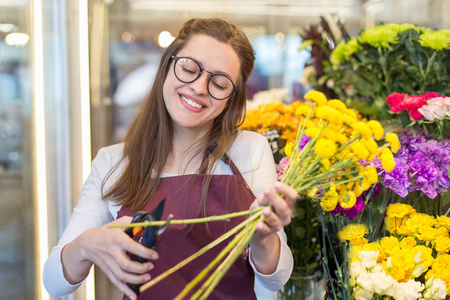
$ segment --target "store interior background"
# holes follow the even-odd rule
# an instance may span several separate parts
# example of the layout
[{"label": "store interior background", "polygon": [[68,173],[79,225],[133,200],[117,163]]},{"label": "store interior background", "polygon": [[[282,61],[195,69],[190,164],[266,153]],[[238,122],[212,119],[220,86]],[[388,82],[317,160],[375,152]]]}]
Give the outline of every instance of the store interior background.
[{"label": "store interior background", "polygon": [[[249,82],[249,107],[260,99],[272,100],[276,98],[289,102],[300,98],[309,87],[301,82],[304,66],[310,57],[308,51],[298,51],[303,30],[313,24],[317,25],[322,17],[340,19],[351,36],[356,36],[360,30],[383,22],[406,23],[441,29],[450,29],[450,0],[298,0],[274,1],[232,0],[212,1],[208,0],[174,1],[157,0],[0,0],[0,299],[50,299],[41,286],[40,273],[42,261],[58,240],[76,202],[91,159],[100,148],[121,141],[140,103],[151,85],[163,48],[159,45],[176,33],[183,22],[193,17],[221,17],[233,22],[245,30],[254,46],[256,56],[255,71]],[[122,299],[100,271],[96,270],[95,299]],[[91,299],[92,290],[87,287],[66,299]]]}]

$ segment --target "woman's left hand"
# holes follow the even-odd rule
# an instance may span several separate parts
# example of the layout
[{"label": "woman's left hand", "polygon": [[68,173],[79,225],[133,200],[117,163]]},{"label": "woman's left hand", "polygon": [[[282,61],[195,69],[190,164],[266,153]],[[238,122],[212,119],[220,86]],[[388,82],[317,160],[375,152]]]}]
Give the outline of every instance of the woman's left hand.
[{"label": "woman's left hand", "polygon": [[[263,274],[272,274],[277,268],[281,249],[279,236],[275,233],[291,222],[294,206],[298,197],[296,190],[289,186],[280,182],[276,182],[274,186],[275,190],[268,188],[264,191],[264,194],[257,198],[252,204],[250,208],[253,209],[264,205],[262,212],[266,222],[258,222],[256,226],[256,231],[250,243],[251,255],[257,270]],[[272,207],[267,206],[271,202]],[[284,198],[280,194],[284,196]]]},{"label": "woman's left hand", "polygon": [[[265,189],[264,194],[257,198],[251,205],[250,210],[261,206],[265,206],[262,212],[265,219],[265,223],[261,222],[257,224],[254,239],[261,239],[277,231],[290,224],[294,206],[298,196],[296,190],[289,186],[280,182],[276,182],[274,186],[275,190],[268,188]],[[267,205],[271,202],[273,209]],[[284,199],[278,194],[284,195],[285,199]]]}]

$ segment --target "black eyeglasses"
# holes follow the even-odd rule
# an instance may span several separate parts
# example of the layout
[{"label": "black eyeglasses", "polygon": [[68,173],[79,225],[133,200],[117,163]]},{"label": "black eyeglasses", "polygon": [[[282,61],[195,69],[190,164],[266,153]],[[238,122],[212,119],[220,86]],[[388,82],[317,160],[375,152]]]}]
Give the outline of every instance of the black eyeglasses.
[{"label": "black eyeglasses", "polygon": [[187,57],[179,57],[173,56],[174,64],[174,73],[177,79],[184,83],[189,83],[193,82],[199,78],[204,71],[210,74],[207,85],[207,89],[209,94],[215,99],[219,100],[223,100],[231,96],[236,89],[235,85],[230,78],[223,74],[214,74],[202,68],[198,62],[191,58]]}]

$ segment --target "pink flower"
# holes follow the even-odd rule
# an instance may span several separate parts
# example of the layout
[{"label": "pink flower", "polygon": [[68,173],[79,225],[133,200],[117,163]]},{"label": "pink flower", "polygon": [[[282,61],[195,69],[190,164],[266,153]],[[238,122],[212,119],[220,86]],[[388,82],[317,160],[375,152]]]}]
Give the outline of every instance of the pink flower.
[{"label": "pink flower", "polygon": [[396,113],[401,111],[405,108],[401,108],[401,106],[403,101],[408,95],[404,93],[398,93],[394,92],[387,96],[386,101],[388,105],[390,110],[394,113]]},{"label": "pink flower", "polygon": [[427,103],[427,98],[423,95],[412,95],[407,97],[406,97],[402,103],[401,104],[401,110],[406,109],[410,117],[415,120],[420,120],[424,118],[424,116],[417,110]]},{"label": "pink flower", "polygon": [[426,119],[430,121],[434,121],[435,119],[442,120],[445,118],[447,112],[450,111],[450,97],[445,97],[439,96],[435,98],[430,98],[425,105],[418,109],[418,110]]}]

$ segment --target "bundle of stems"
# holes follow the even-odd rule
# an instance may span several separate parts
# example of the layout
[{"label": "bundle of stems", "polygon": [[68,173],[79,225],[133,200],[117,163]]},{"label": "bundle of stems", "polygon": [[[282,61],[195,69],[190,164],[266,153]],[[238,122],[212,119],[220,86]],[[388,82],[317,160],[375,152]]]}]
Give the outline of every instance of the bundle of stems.
[{"label": "bundle of stems", "polygon": [[[179,220],[170,220],[169,224],[191,224],[228,220],[231,218],[246,215],[251,215],[251,216],[215,240],[173,267],[167,270],[147,283],[141,286],[140,291],[141,293],[158,283],[211,249],[234,235],[234,237],[212,262],[189,283],[179,294],[175,299],[183,299],[197,286],[216,268],[206,281],[205,281],[189,299],[206,299],[214,289],[231,266],[242,253],[244,249],[249,243],[255,232],[256,224],[265,220],[262,214],[263,207],[224,215],[193,219]],[[154,221],[152,222],[140,222],[128,224],[123,224],[111,225],[110,228],[127,228],[153,226],[163,226],[167,221]]]},{"label": "bundle of stems", "polygon": [[[296,113],[300,120],[296,138],[289,152],[286,145],[286,153],[289,158],[283,171],[282,182],[291,186],[301,195],[319,201],[322,211],[327,212],[333,210],[338,203],[345,208],[349,208],[354,205],[357,197],[379,179],[375,167],[378,157],[385,170],[393,169],[394,162],[392,153],[387,144],[380,146],[374,140],[374,136],[378,141],[384,133],[383,129],[379,123],[375,121],[364,122],[359,120],[355,112],[349,109],[339,100],[327,100],[324,94],[316,91],[311,91],[304,96],[313,103],[298,106]],[[225,220],[235,216],[252,215],[246,220],[214,241],[141,287],[142,292],[153,286],[217,245],[234,235],[231,241],[208,266],[193,279],[179,294],[175,299],[182,299],[193,293],[190,299],[206,299],[249,243],[255,232],[257,223],[263,221],[262,207],[237,213],[200,219],[184,220],[171,220],[169,224],[184,224]],[[121,227],[164,225],[164,221],[159,222],[135,223],[127,225],[117,225]],[[398,139],[390,137],[391,149],[400,148],[396,143]],[[192,291],[202,282],[201,286],[194,292]]]}]

